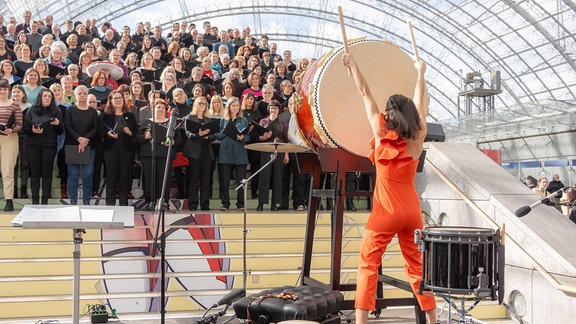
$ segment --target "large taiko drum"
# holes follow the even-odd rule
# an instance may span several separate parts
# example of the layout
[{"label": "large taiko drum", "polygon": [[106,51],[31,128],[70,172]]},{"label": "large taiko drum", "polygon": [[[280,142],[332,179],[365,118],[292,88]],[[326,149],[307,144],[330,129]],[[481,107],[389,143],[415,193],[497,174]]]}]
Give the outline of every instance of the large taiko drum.
[{"label": "large taiko drum", "polygon": [[417,237],[419,248],[423,253],[422,277],[420,291],[424,291],[443,294],[466,296],[474,296],[471,298],[496,300],[503,287],[503,266],[504,262],[503,249],[500,243],[500,232],[485,228],[465,227],[430,227],[417,232]]},{"label": "large taiko drum", "polygon": [[[348,76],[346,67],[342,64],[343,46],[329,52],[309,66],[304,75],[298,90],[303,99],[301,107],[297,114],[298,123],[305,140],[311,148],[315,150],[319,147],[338,147],[358,156],[367,156],[370,150],[369,142],[373,135],[364,108],[362,99],[354,83],[353,78]],[[388,41],[370,40],[362,40],[349,41],[349,49],[365,77],[378,104],[380,111],[384,111],[386,102],[391,95],[399,93],[412,97],[417,78],[417,74],[412,58],[396,45]],[[425,95],[427,106],[428,100]]]}]

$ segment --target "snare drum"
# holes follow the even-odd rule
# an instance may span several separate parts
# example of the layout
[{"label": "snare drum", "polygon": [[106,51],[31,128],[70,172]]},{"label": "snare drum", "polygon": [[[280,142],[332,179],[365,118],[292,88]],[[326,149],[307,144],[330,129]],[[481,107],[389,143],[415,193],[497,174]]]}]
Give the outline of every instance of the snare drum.
[{"label": "snare drum", "polygon": [[489,229],[469,227],[430,227],[422,230],[421,235],[417,233],[419,248],[423,253],[422,281],[420,287],[420,292],[425,291],[453,295],[473,295],[479,299],[487,299],[496,300],[499,285],[502,279],[499,275],[499,268],[504,261],[500,241],[500,232]]},{"label": "snare drum", "polygon": [[[314,151],[319,147],[339,147],[353,154],[364,157],[370,152],[369,142],[373,135],[364,107],[363,101],[357,89],[352,77],[347,75],[347,68],[342,64],[343,46],[329,52],[309,66],[302,77],[298,92],[303,100],[299,109],[296,113],[298,123],[305,141]],[[386,102],[391,95],[400,93],[412,97],[417,79],[417,73],[412,58],[400,49],[397,45],[387,41],[361,40],[349,41],[349,50],[354,56],[356,62],[368,83],[379,107],[380,111],[384,111]],[[428,95],[425,99],[428,105]]]}]

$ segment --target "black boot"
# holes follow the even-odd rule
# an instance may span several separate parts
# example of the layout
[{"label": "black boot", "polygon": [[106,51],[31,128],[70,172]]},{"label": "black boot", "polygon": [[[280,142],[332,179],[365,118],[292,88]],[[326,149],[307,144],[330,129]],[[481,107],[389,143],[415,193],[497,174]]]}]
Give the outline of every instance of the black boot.
[{"label": "black boot", "polygon": [[43,205],[47,205],[48,203],[48,197],[42,197],[41,204]]},{"label": "black boot", "polygon": [[[22,185],[21,188],[20,198],[25,198],[25,199],[29,198],[27,194],[27,187],[26,185]],[[16,192],[15,193],[16,195]]]},{"label": "black boot", "polygon": [[14,184],[14,191],[13,198],[17,198],[15,199],[19,198],[18,193],[18,188],[16,184]]},{"label": "black boot", "polygon": [[11,199],[6,199],[6,204],[4,208],[4,211],[14,211],[13,202],[13,200]]},{"label": "black boot", "polygon": [[32,204],[34,205],[38,205],[39,203],[39,197],[37,196],[32,196]]}]

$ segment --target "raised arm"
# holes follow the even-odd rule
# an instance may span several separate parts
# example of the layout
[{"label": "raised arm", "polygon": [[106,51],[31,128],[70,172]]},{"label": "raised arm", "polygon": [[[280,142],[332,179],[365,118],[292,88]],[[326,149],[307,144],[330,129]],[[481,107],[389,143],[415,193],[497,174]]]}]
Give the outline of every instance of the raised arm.
[{"label": "raised arm", "polygon": [[345,66],[350,68],[353,77],[357,88],[363,99],[365,110],[377,144],[382,137],[382,133],[380,125],[380,113],[375,99],[363,75],[355,62],[352,54],[344,54],[342,60]]},{"label": "raised arm", "polygon": [[[414,64],[418,74],[415,88],[414,93],[413,101],[419,114],[420,118],[420,122],[421,130],[418,139],[423,140],[425,136],[427,131],[426,122],[426,118],[428,114],[428,106],[424,102],[424,98],[426,91],[426,85],[425,81],[424,76],[426,69],[426,64],[421,61],[416,61]],[[423,132],[424,136],[421,136]]]}]

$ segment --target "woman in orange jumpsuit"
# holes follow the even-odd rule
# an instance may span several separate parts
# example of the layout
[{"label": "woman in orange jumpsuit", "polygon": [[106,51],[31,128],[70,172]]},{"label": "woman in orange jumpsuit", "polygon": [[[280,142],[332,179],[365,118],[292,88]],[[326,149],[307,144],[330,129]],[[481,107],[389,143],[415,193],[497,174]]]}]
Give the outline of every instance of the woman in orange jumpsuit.
[{"label": "woman in orange jumpsuit", "polygon": [[424,310],[429,323],[436,323],[436,304],[433,296],[425,296],[417,294],[422,272],[422,260],[421,253],[414,242],[414,231],[423,227],[422,216],[418,196],[414,184],[415,175],[425,136],[427,132],[425,120],[429,110],[424,104],[425,85],[424,76],[426,65],[420,61],[414,63],[418,74],[413,100],[400,94],[392,95],[387,102],[384,112],[380,113],[376,102],[363,75],[356,64],[352,54],[343,54],[343,64],[350,69],[356,85],[361,95],[374,137],[370,143],[372,150],[369,157],[376,166],[376,181],[373,198],[373,208],[366,227],[360,251],[356,295],[356,324],[367,323],[368,312],[375,309],[375,298],[378,279],[378,268],[387,246],[396,234],[405,260],[405,271],[422,310]]}]

